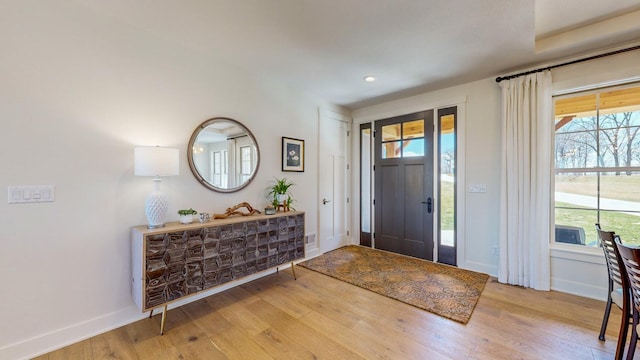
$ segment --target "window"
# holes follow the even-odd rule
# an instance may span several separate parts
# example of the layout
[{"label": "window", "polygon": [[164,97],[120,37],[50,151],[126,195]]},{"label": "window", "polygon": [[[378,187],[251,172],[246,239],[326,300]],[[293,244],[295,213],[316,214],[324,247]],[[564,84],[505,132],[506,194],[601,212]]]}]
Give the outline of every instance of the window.
[{"label": "window", "polygon": [[436,206],[439,206],[438,213],[438,226],[439,230],[438,243],[438,261],[455,266],[457,263],[457,251],[456,236],[457,226],[456,221],[457,203],[457,187],[456,183],[457,163],[457,106],[448,108],[438,109],[437,133],[438,135],[438,156],[439,156],[437,177],[438,191]]},{"label": "window", "polygon": [[424,142],[424,120],[423,119],[401,123],[386,125],[382,127],[382,159],[407,157],[424,156],[425,143]]},{"label": "window", "polygon": [[370,123],[360,125],[360,207],[360,245],[372,247],[371,230],[371,210],[372,192],[371,185],[372,169],[371,148],[373,139],[372,134],[372,127]]},{"label": "window", "polygon": [[439,152],[440,156],[439,167],[439,176],[440,180],[439,193],[439,203],[440,209],[439,213],[440,225],[440,242],[442,246],[454,247],[455,237],[455,175],[456,151],[455,114],[446,114],[440,116],[439,131]]},{"label": "window", "polygon": [[600,223],[603,228],[618,233],[624,242],[640,244],[640,88],[637,84],[632,87],[599,90],[594,92],[575,94],[555,98],[555,235],[557,243],[566,243],[584,246],[597,246],[597,235],[593,224]]}]

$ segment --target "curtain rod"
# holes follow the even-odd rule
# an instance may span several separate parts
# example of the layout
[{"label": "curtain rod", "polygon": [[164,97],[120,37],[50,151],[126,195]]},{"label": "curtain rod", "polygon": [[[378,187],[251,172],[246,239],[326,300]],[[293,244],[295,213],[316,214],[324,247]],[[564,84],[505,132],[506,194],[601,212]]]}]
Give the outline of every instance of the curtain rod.
[{"label": "curtain rod", "polygon": [[507,80],[522,76],[549,70],[556,68],[574,64],[588,61],[618,54],[640,49],[640,45],[627,48],[596,55],[563,63],[542,68],[532,70],[511,75],[504,76],[496,78],[496,82],[499,83],[504,80]]}]

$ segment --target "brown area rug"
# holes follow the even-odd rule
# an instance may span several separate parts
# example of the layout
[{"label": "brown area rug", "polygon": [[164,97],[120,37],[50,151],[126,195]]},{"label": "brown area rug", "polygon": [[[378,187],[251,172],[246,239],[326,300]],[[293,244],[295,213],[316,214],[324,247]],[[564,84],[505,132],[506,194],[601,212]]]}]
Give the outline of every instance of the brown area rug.
[{"label": "brown area rug", "polygon": [[488,275],[393,253],[354,245],[350,245],[329,252],[301,263],[298,265],[397,300],[464,324],[468,322],[488,279]]}]

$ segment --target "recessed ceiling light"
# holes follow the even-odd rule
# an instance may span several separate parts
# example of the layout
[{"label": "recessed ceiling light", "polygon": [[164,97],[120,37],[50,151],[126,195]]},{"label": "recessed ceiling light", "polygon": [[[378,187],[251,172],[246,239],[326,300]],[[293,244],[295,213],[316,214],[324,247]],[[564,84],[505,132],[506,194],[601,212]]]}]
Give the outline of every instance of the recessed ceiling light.
[{"label": "recessed ceiling light", "polygon": [[369,75],[363,78],[364,81],[368,82],[372,82],[376,80],[375,76]]}]

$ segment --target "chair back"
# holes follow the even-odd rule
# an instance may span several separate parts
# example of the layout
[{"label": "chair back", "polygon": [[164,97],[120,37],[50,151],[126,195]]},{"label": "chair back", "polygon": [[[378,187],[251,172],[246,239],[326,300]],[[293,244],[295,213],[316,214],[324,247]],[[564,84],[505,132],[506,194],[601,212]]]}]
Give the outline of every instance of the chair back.
[{"label": "chair back", "polygon": [[628,282],[631,292],[634,309],[640,310],[640,248],[636,247],[632,247],[622,244],[619,238],[616,238],[615,242],[621,259],[628,275]]},{"label": "chair back", "polygon": [[614,232],[601,230],[597,224],[596,228],[601,246],[604,252],[606,262],[608,270],[609,277],[614,283],[623,288],[628,288],[628,284],[627,273],[624,265],[620,258],[616,244],[616,239],[620,239]]}]

